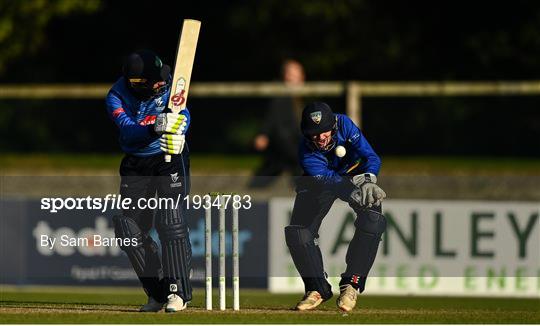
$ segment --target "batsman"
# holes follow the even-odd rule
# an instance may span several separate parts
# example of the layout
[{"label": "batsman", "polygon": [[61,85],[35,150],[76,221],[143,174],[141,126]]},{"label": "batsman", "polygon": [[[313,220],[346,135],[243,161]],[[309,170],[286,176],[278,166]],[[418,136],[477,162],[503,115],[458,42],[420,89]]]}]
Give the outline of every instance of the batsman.
[{"label": "batsman", "polygon": [[[192,290],[189,277],[191,266],[191,249],[187,223],[182,207],[160,207],[156,211],[137,205],[140,198],[148,199],[157,196],[164,198],[181,199],[189,194],[189,151],[184,139],[190,124],[190,114],[187,107],[178,113],[173,113],[166,109],[171,90],[171,68],[164,64],[156,54],[148,50],[140,50],[129,55],[123,66],[123,74],[111,88],[106,98],[106,104],[109,115],[119,129],[119,143],[125,155],[119,169],[121,177],[120,193],[123,198],[131,198],[134,207],[125,210],[113,219],[116,239],[133,239],[131,245],[121,247],[129,259],[148,297],[148,301],[139,310],[143,312],[158,312],[165,306],[167,312],[174,312],[185,309],[187,304],[192,298]],[[157,244],[148,233],[154,225],[159,236],[162,253],[160,258]],[[165,153],[171,155],[171,162],[166,162],[164,158]]]},{"label": "batsman", "polygon": [[320,225],[337,198],[348,203],[356,214],[354,235],[349,244],[346,256],[346,269],[341,275],[340,294],[336,305],[343,311],[350,311],[355,307],[358,293],[364,292],[367,277],[375,259],[381,237],[386,228],[386,220],[381,211],[381,203],[387,195],[377,184],[377,175],[380,169],[381,161],[359,129],[346,115],[334,113],[328,104],[320,102],[315,102],[306,106],[302,113],[301,130],[304,137],[299,146],[299,157],[304,176],[298,179],[296,187],[296,196],[290,223],[285,229],[286,242],[295,265],[305,285],[305,296],[296,306],[296,310],[312,310],[332,297],[332,290],[323,267],[323,258],[318,243]]}]

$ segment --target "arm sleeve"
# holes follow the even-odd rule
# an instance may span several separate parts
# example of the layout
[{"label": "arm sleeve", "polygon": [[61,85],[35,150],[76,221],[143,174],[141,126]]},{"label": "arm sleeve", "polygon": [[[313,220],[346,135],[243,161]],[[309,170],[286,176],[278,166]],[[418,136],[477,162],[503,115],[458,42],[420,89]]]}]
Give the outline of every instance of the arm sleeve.
[{"label": "arm sleeve", "polygon": [[348,178],[344,178],[335,171],[328,168],[328,165],[324,157],[310,154],[303,154],[301,157],[301,164],[303,169],[306,174],[313,177],[318,181],[328,186],[341,197],[348,197],[354,189],[354,185],[350,182]]},{"label": "arm sleeve", "polygon": [[140,125],[125,113],[121,99],[113,92],[109,92],[106,99],[106,104],[109,117],[113,120],[120,130],[120,136],[123,142],[128,145],[133,145],[141,143],[146,143],[152,141],[159,136],[153,130],[153,125],[140,126]]},{"label": "arm sleeve", "polygon": [[375,152],[367,140],[363,135],[359,128],[354,124],[350,118],[344,116],[343,125],[344,134],[353,147],[355,147],[364,161],[363,166],[363,170],[368,173],[378,175],[381,165],[381,161],[379,157]]}]

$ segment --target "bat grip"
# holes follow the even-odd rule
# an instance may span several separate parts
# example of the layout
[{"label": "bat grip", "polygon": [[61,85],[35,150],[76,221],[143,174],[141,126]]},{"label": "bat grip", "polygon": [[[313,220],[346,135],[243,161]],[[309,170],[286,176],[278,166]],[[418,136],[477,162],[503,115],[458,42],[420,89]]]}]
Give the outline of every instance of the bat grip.
[{"label": "bat grip", "polygon": [[170,163],[171,161],[171,157],[172,159],[171,155],[167,154],[165,154],[165,162]]}]

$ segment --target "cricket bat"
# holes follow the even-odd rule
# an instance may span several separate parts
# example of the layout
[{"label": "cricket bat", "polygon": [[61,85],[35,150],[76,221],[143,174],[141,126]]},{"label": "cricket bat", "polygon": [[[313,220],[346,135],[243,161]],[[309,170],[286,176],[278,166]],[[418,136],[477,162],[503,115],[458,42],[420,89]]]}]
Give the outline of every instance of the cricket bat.
[{"label": "cricket bat", "polygon": [[[171,90],[169,100],[167,106],[173,113],[178,113],[186,107],[191,76],[194,61],[201,22],[193,19],[184,19],[182,29],[178,45],[171,85]],[[165,162],[171,162],[171,155],[165,154]]]}]

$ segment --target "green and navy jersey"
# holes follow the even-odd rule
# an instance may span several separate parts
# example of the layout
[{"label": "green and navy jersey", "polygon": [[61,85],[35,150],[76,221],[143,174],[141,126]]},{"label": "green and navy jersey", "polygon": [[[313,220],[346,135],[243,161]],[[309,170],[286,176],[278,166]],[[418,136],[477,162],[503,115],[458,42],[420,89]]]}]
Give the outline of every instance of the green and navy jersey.
[{"label": "green and navy jersey", "polygon": [[[163,93],[155,96],[147,100],[142,101],[136,98],[129,89],[125,80],[122,76],[111,88],[106,98],[106,105],[109,116],[115,123],[118,127],[120,133],[119,142],[123,152],[137,156],[150,156],[164,153],[160,150],[159,137],[154,131],[154,126],[157,115],[163,112],[166,108],[170,94],[170,86]],[[189,110],[186,108],[180,112],[186,116],[186,125],[183,133],[186,133],[190,123],[190,117]]]}]

